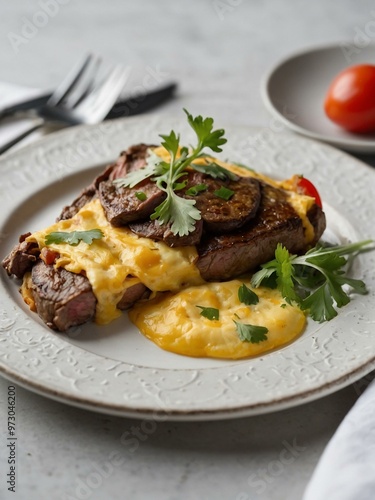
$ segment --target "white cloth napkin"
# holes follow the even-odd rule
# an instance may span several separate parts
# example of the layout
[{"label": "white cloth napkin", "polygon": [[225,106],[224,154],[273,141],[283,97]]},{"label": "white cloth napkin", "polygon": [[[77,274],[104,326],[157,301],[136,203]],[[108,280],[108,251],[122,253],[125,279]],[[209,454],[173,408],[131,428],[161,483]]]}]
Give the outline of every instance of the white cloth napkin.
[{"label": "white cloth napkin", "polygon": [[[0,82],[0,109],[1,109],[27,99],[35,97],[43,93],[39,90],[35,89],[3,82]],[[16,118],[8,117],[0,121],[0,147],[17,135],[23,132],[30,127],[34,120],[31,118]],[[41,132],[34,132],[31,137],[25,138],[18,146],[14,146],[14,148],[22,146],[38,137],[44,134]]]},{"label": "white cloth napkin", "polygon": [[305,492],[303,500],[375,500],[375,380],[373,380],[344,419],[326,448],[317,466]]}]

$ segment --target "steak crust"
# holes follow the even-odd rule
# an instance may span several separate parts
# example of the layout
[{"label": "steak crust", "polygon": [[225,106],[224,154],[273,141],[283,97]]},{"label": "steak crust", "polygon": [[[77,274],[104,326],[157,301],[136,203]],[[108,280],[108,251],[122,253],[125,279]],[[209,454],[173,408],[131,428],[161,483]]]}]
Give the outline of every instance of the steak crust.
[{"label": "steak crust", "polygon": [[47,265],[40,259],[34,266],[31,273],[32,283],[31,288],[37,311],[39,315],[50,328],[63,332],[74,326],[82,324],[92,319],[95,315],[96,299],[91,286],[87,278],[81,275],[72,273],[62,268],[56,268],[52,265]]},{"label": "steak crust", "polygon": [[9,276],[13,275],[18,278],[22,278],[26,272],[30,271],[32,267],[35,263],[40,253],[38,245],[32,242],[26,242],[25,239],[32,234],[27,232],[19,237],[19,242],[12,250],[9,255],[4,258],[2,262],[2,265]]},{"label": "steak crust", "polygon": [[170,223],[161,225],[155,220],[147,220],[145,221],[130,223],[129,226],[130,230],[139,236],[149,238],[158,241],[162,241],[171,247],[197,245],[201,240],[203,229],[203,221],[201,220],[196,221],[194,230],[185,236],[180,236],[176,235],[172,232]]},{"label": "steak crust", "polygon": [[[233,231],[241,227],[249,221],[256,215],[261,198],[259,181],[253,178],[238,177],[234,180],[228,179],[224,180],[218,179],[214,179],[210,176],[199,173],[193,173],[190,177],[183,196],[192,199],[196,201],[196,208],[200,211],[204,225],[205,231],[213,233],[224,233]],[[195,196],[187,196],[186,192],[189,188],[201,184],[205,185],[207,189]],[[232,191],[233,195],[227,200],[220,197],[217,193],[221,189]]]},{"label": "steak crust", "polygon": [[87,188],[83,189],[76,199],[69,205],[63,208],[63,209],[56,221],[63,220],[72,218],[83,206],[99,196],[99,187],[101,183],[109,180],[113,180],[124,176],[132,170],[136,170],[145,166],[147,150],[150,146],[142,143],[137,145],[132,146],[125,151],[121,152],[119,159],[114,163],[110,165],[98,176],[92,182]]},{"label": "steak crust", "polygon": [[[62,332],[66,331],[71,327],[80,325],[92,319],[95,315],[97,301],[89,281],[85,276],[67,271],[63,268],[57,268],[52,265],[48,265],[39,259],[32,269],[31,276],[31,290],[37,311],[42,320],[51,328]],[[126,289],[117,307],[122,310],[128,309],[136,302],[149,296],[150,290],[141,283],[136,283]]]},{"label": "steak crust", "polygon": [[[300,218],[288,201],[288,197],[286,193],[267,184],[261,182],[262,196],[258,213],[254,220],[241,229],[230,235],[206,235],[197,247],[199,256],[196,264],[203,278],[208,281],[216,281],[227,280],[253,270],[263,263],[273,258],[278,243],[283,244],[290,252],[301,253],[307,250],[303,225]],[[307,215],[315,230],[314,240],[309,244],[313,246],[318,240],[325,229],[325,215],[318,206],[314,204],[312,212]]]},{"label": "steak crust", "polygon": [[[106,182],[102,182],[99,187],[99,192],[100,200],[108,221],[115,227],[123,226],[131,222],[149,217],[157,206],[166,198],[166,193],[158,188],[154,182],[147,179],[133,188],[123,187],[118,187],[110,180]],[[137,195],[140,191],[146,196],[145,200],[139,199]]]}]

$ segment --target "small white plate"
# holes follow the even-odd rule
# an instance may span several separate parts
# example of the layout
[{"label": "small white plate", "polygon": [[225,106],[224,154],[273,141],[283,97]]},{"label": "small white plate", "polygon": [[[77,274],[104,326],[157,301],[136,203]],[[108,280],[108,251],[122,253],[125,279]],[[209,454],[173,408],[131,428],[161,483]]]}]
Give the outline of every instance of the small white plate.
[{"label": "small white plate", "polygon": [[370,45],[360,48],[348,42],[336,45],[310,49],[291,56],[281,62],[268,73],[262,82],[261,91],[262,97],[268,110],[290,129],[306,136],[323,141],[340,148],[350,151],[364,153],[375,153],[375,133],[363,135],[350,133],[332,123],[326,116],[323,107],[324,99],[330,84],[336,75],[347,67],[364,63],[375,64],[375,45]]}]

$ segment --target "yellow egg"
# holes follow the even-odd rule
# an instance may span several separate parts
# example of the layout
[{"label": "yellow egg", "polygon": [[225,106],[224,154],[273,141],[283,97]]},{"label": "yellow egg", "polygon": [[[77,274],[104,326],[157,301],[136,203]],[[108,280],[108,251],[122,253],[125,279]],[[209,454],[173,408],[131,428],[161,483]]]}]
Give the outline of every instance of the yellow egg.
[{"label": "yellow egg", "polygon": [[[147,302],[136,304],[128,314],[132,321],[144,335],[165,350],[188,356],[238,359],[261,354],[290,342],[303,332],[306,321],[304,313],[299,309],[286,303],[278,291],[261,287],[254,290],[260,299],[257,304],[248,306],[240,302],[237,289],[244,283],[250,288],[249,280],[234,280],[223,283],[208,283],[198,286],[189,287],[175,294],[160,294]],[[235,321],[244,325],[262,326],[268,329],[266,340],[255,343],[240,340]],[[219,319],[210,320],[200,314],[202,310],[199,306],[219,309]]]}]

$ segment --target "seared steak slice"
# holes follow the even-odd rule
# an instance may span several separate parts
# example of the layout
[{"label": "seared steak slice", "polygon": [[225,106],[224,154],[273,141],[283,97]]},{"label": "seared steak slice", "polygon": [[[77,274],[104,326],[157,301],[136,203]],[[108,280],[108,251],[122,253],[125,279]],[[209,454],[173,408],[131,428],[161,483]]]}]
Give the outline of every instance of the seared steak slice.
[{"label": "seared steak slice", "polygon": [[[197,208],[201,213],[205,230],[214,233],[220,233],[229,232],[239,228],[255,216],[259,206],[261,196],[259,183],[256,179],[252,178],[239,177],[235,180],[226,180],[214,179],[210,176],[198,173],[189,174],[189,180],[182,196],[188,198],[195,199]],[[203,184],[208,188],[204,191],[200,191],[196,196],[186,196],[186,190],[198,184]],[[234,193],[227,201],[215,193],[222,188],[227,189]]]},{"label": "seared steak slice", "polygon": [[[173,234],[169,225],[161,225],[156,221],[148,220],[130,223],[129,227],[135,234],[159,241],[163,241],[170,247],[197,245],[200,241],[204,230],[214,233],[222,233],[234,230],[242,226],[254,217],[258,209],[261,196],[259,183],[256,179],[239,177],[235,180],[219,180],[198,172],[190,172],[186,178],[187,182],[186,187],[176,193],[181,197],[195,200],[197,209],[200,210],[202,219],[196,222],[196,230],[183,237]],[[221,188],[225,188],[234,192],[228,201],[214,193]],[[195,196],[186,194],[188,190],[203,183],[206,187],[205,191],[198,192]],[[111,202],[115,205],[115,199]],[[132,220],[140,219],[136,217]],[[112,224],[112,220],[108,219]],[[101,197],[103,207],[103,201]]]},{"label": "seared steak slice", "polygon": [[307,216],[310,222],[314,228],[315,233],[315,237],[311,245],[312,246],[316,244],[322,235],[326,228],[326,220],[325,215],[321,208],[318,205],[314,204],[308,212]]},{"label": "seared steak slice", "polygon": [[32,270],[32,292],[37,310],[38,314],[49,327],[63,332],[74,326],[82,324],[92,319],[95,315],[96,303],[96,299],[88,279],[81,275],[72,273],[62,268],[56,268],[52,265],[47,265],[40,259],[34,266]]},{"label": "seared steak slice", "polygon": [[71,218],[78,213],[81,208],[88,203],[98,196],[97,191],[100,184],[104,181],[108,179],[110,174],[116,166],[114,165],[109,165],[100,175],[96,177],[92,183],[87,188],[83,189],[76,199],[69,206],[65,206],[59,216],[56,220],[66,220]]},{"label": "seared steak slice", "polygon": [[[123,187],[117,187],[112,181],[102,182],[99,187],[99,193],[101,204],[105,212],[108,221],[114,226],[122,226],[134,221],[147,218],[152,214],[154,210],[166,197],[166,193],[158,188],[156,184],[148,179],[146,179],[133,188]],[[139,199],[139,193],[145,194],[146,200]]]},{"label": "seared steak slice", "polygon": [[147,220],[145,221],[130,223],[129,228],[137,235],[158,241],[162,241],[171,247],[186,246],[195,245],[199,243],[201,239],[203,227],[202,219],[195,222],[195,230],[184,236],[179,236],[172,233],[171,228],[171,224],[161,225],[155,220]]},{"label": "seared steak slice", "polygon": [[[282,243],[290,252],[299,253],[306,250],[304,230],[301,219],[287,200],[287,193],[261,182],[262,197],[257,216],[245,227],[230,235],[206,235],[197,249],[199,256],[196,264],[203,278],[208,281],[223,280],[230,279],[246,272],[252,271],[261,264],[273,258],[277,244]],[[325,228],[325,216],[319,207],[314,206],[311,213],[311,222],[315,228],[315,237],[312,246],[317,242]]]},{"label": "seared steak slice", "polygon": [[[43,260],[38,260],[31,271],[31,289],[37,311],[42,320],[51,328],[63,332],[74,326],[82,324],[90,320],[95,316],[96,304],[96,299],[88,279],[84,276],[70,272],[62,268],[56,268],[52,265],[47,265]],[[121,299],[117,304],[117,308],[123,310],[130,308],[134,303],[149,296],[150,291],[143,283],[136,283],[126,289]]]},{"label": "seared steak slice", "polygon": [[109,178],[112,180],[115,179],[125,177],[126,174],[132,171],[140,169],[146,165],[146,161],[147,153],[148,149],[154,147],[154,146],[141,143],[130,147],[125,151],[121,152],[121,154],[114,166],[114,168]]},{"label": "seared steak slice", "polygon": [[35,263],[40,253],[37,243],[27,242],[24,240],[32,233],[27,233],[19,236],[19,242],[12,250],[8,256],[3,259],[2,264],[9,276],[14,275],[18,278],[22,278],[26,272],[30,270]]},{"label": "seared steak slice", "polygon": [[64,220],[72,218],[83,206],[98,196],[98,189],[101,183],[110,179],[112,180],[118,178],[123,177],[129,172],[143,167],[146,163],[147,149],[153,147],[145,144],[139,144],[130,147],[128,150],[122,152],[119,158],[115,163],[110,165],[98,176],[92,182],[87,188],[83,189],[76,199],[68,206],[64,207],[60,215],[57,220]]},{"label": "seared steak slice", "polygon": [[137,301],[148,298],[151,292],[143,283],[137,283],[127,288],[123,295],[121,299],[117,304],[117,308],[121,310],[126,310],[133,306]]}]

